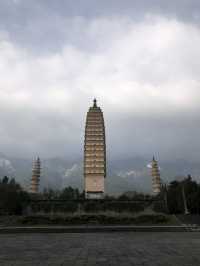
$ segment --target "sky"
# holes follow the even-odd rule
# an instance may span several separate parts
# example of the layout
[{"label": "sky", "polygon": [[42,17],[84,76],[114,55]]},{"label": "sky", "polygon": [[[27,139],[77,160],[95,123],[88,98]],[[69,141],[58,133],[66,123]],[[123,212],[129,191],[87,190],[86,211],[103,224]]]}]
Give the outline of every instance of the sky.
[{"label": "sky", "polygon": [[192,0],[142,0],[138,1],[134,0],[78,0],[74,1],[64,0],[0,0],[0,152],[17,157],[32,157],[39,155],[44,158],[51,157],[81,158],[83,151],[84,131],[86,114],[95,96],[104,113],[108,159],[143,156],[151,158],[153,154],[160,159],[176,159],[199,160],[200,156],[200,43],[200,2]]}]

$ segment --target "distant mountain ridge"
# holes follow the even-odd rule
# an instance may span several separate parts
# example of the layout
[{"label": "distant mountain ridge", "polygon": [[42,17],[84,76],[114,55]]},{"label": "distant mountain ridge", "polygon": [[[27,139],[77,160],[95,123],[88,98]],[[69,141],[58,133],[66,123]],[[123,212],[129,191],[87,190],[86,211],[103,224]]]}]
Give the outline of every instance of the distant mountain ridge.
[{"label": "distant mountain ridge", "polygon": [[[132,158],[127,158],[108,161],[108,167],[107,176],[105,182],[106,193],[111,194],[117,194],[129,191],[151,192],[151,182],[150,169],[147,167],[150,162],[148,159],[140,157],[134,157]],[[41,191],[44,187],[49,188],[60,189],[66,186],[70,186],[78,188],[82,191],[84,189],[83,168],[83,164],[80,159],[74,160],[70,160],[63,158],[52,158],[50,159],[42,159],[42,172],[40,185]],[[28,159],[7,157],[3,154],[0,154],[0,177],[7,175],[10,177],[14,177],[25,189],[29,189],[32,170],[32,160]],[[191,174],[195,180],[200,181],[200,164],[196,162],[189,162],[185,160],[178,160],[176,161],[163,161],[159,162],[161,170],[161,177],[165,183],[175,179],[181,179],[189,174]]]}]

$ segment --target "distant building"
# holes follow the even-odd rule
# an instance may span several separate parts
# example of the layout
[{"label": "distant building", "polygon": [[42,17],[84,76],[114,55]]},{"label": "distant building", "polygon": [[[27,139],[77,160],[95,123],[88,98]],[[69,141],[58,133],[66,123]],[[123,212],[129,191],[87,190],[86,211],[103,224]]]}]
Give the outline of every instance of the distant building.
[{"label": "distant building", "polygon": [[152,164],[151,162],[151,168],[152,182],[152,186],[153,194],[156,195],[160,193],[161,191],[161,181],[159,167],[157,162],[153,156]]},{"label": "distant building", "polygon": [[40,174],[41,172],[41,164],[39,156],[37,159],[33,161],[32,173],[31,184],[30,192],[33,193],[38,193],[39,191]]},{"label": "distant building", "polygon": [[104,192],[104,179],[106,176],[106,149],[105,134],[105,130],[103,114],[100,107],[98,107],[96,99],[94,99],[94,103],[92,107],[90,107],[87,114],[85,130],[84,153],[84,169],[85,191],[85,197],[89,199],[98,199],[103,198]]}]

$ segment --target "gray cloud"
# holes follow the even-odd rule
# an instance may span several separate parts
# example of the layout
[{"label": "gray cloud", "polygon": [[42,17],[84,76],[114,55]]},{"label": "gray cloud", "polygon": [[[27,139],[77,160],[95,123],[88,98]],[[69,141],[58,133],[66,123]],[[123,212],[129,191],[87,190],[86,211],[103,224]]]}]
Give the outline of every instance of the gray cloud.
[{"label": "gray cloud", "polygon": [[51,52],[62,48],[66,41],[74,46],[82,46],[91,48],[93,39],[88,40],[84,38],[88,28],[88,22],[100,18],[108,18],[117,17],[128,18],[133,21],[142,21],[147,14],[154,14],[189,22],[199,24],[200,18],[200,4],[198,0],[177,0],[173,1],[157,0],[127,0],[123,1],[117,0],[102,1],[94,0],[76,0],[78,1],[62,0],[57,1],[51,0],[0,0],[0,28],[8,33],[13,42],[17,42],[20,46],[31,49],[37,53]]},{"label": "gray cloud", "polygon": [[15,1],[0,1],[0,75],[0,132],[1,136],[0,141],[1,151],[19,156],[31,156],[39,153],[44,157],[59,156],[80,156],[83,148],[84,123],[87,110],[93,98],[96,96],[105,114],[108,150],[111,157],[138,155],[151,156],[154,152],[162,157],[186,158],[190,156],[194,159],[199,156],[200,146],[198,142],[199,131],[200,63],[200,34],[197,9],[200,5],[195,1],[176,1],[176,9],[173,2],[166,1],[134,1],[121,2],[111,1],[107,4],[103,1],[77,1],[76,5],[69,1],[44,1],[33,1],[15,0]]}]

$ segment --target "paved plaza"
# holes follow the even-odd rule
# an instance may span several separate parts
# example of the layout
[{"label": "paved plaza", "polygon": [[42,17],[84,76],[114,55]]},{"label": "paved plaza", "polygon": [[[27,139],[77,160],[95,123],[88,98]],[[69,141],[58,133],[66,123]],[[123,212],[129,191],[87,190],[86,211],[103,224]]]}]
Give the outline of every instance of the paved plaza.
[{"label": "paved plaza", "polygon": [[42,234],[0,234],[0,265],[17,265],[21,266],[26,265],[44,266],[48,265],[79,266],[83,265],[126,266],[132,265],[137,266],[156,266],[160,265],[173,266],[200,266],[200,233],[160,233],[124,232],[122,233],[88,233]]}]

